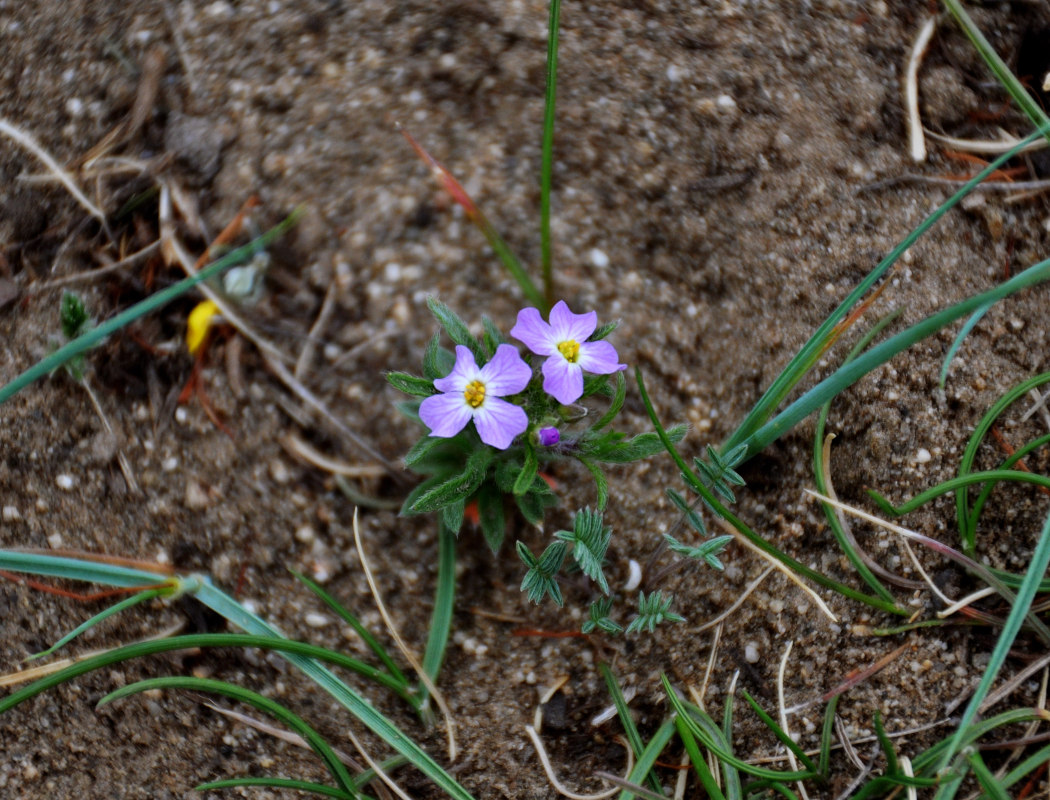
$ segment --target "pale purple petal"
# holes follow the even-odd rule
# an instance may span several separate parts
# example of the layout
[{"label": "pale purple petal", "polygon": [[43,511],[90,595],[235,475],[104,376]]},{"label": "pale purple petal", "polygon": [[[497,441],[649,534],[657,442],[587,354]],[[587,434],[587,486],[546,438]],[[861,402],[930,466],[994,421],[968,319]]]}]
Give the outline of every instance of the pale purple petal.
[{"label": "pale purple petal", "polygon": [[572,404],[581,397],[583,392],[583,371],[579,364],[572,364],[559,355],[547,359],[542,368],[544,378],[543,389],[560,403],[565,404]]},{"label": "pale purple petal", "polygon": [[466,426],[472,415],[472,411],[461,392],[452,392],[445,394],[435,395],[425,398],[420,405],[419,412],[420,419],[431,429],[430,436],[448,438],[456,435]]},{"label": "pale purple petal", "polygon": [[532,370],[524,361],[515,347],[508,344],[502,344],[497,347],[495,355],[480,371],[480,380],[486,385],[486,397],[499,397],[515,394],[525,389],[532,377]]},{"label": "pale purple petal", "polygon": [[549,355],[556,352],[557,341],[553,337],[551,327],[542,318],[538,309],[529,307],[519,311],[516,324],[509,333],[524,344],[532,352],[539,355]]},{"label": "pale purple petal", "polygon": [[462,394],[468,383],[478,379],[480,371],[477,366],[472,352],[465,346],[457,345],[455,349],[456,360],[452,370],[448,376],[434,380],[434,386],[440,391]]},{"label": "pale purple petal", "polygon": [[550,312],[550,325],[555,343],[572,340],[582,344],[594,331],[597,325],[597,311],[592,311],[586,314],[574,314],[564,301],[559,301]]},{"label": "pale purple petal", "polygon": [[613,346],[604,340],[595,342],[582,342],[580,346],[577,363],[583,370],[593,374],[609,374],[626,369],[626,365],[618,363],[618,356]]},{"label": "pale purple petal", "polygon": [[484,404],[474,411],[474,422],[481,439],[484,443],[501,450],[509,447],[515,437],[525,431],[528,426],[528,419],[526,413],[522,408],[497,398],[486,397]]}]

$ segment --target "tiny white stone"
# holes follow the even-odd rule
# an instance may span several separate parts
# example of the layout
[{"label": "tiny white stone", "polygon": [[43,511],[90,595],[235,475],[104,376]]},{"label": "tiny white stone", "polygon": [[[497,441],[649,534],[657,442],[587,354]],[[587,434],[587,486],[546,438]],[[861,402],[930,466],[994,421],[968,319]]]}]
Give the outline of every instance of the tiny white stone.
[{"label": "tiny white stone", "polygon": [[721,94],[716,100],[716,104],[721,110],[728,111],[732,111],[736,109],[737,105],[733,97],[727,94]]},{"label": "tiny white stone", "polygon": [[594,248],[589,251],[589,258],[592,265],[597,268],[602,269],[609,267],[610,260],[607,254],[598,248]]},{"label": "tiny white stone", "polygon": [[56,477],[56,483],[59,488],[66,491],[71,490],[75,484],[75,480],[73,476],[66,474],[61,474]]},{"label": "tiny white stone", "polygon": [[642,570],[640,565],[635,559],[629,559],[629,576],[627,581],[624,586],[624,591],[629,592],[634,591],[640,585],[642,578]]},{"label": "tiny white stone", "polygon": [[8,505],[10,506],[4,506],[2,510],[2,518],[4,522],[14,522],[22,519],[19,509],[17,507]]},{"label": "tiny white stone", "polygon": [[186,424],[189,418],[188,411],[183,407],[178,407],[175,412],[175,420],[180,424]]},{"label": "tiny white stone", "polygon": [[306,614],[304,619],[307,625],[314,628],[319,628],[329,625],[330,619],[326,616],[316,612],[311,612]]},{"label": "tiny white stone", "polygon": [[753,641],[750,641],[746,643],[744,656],[747,662],[753,664],[759,661],[760,657],[757,643]]},{"label": "tiny white stone", "polygon": [[59,533],[53,533],[47,537],[48,544],[53,549],[61,549],[64,543],[63,536]]},{"label": "tiny white stone", "polygon": [[932,458],[930,451],[925,448],[920,448],[916,453],[914,457],[915,463],[920,464],[928,463]]},{"label": "tiny white stone", "polygon": [[177,457],[173,456],[165,459],[162,463],[162,467],[163,471],[167,472],[171,472],[175,470],[178,466],[178,461]]},{"label": "tiny white stone", "polygon": [[308,544],[314,541],[316,537],[315,533],[311,526],[305,525],[295,530],[295,538],[301,543]]}]

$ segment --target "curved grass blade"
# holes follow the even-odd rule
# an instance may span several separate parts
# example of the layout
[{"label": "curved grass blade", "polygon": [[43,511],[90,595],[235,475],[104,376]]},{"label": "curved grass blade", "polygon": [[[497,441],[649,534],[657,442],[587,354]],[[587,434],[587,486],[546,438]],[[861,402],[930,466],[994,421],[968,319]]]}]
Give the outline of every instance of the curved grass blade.
[{"label": "curved grass blade", "polygon": [[274,777],[243,777],[202,783],[195,787],[195,791],[205,791],[245,787],[261,787],[283,789],[287,789],[345,800],[354,800],[357,796],[341,790],[335,787],[293,779]]},{"label": "curved grass blade", "polygon": [[552,172],[558,50],[558,42],[560,23],[560,0],[549,0],[548,43],[544,118],[541,151],[540,193],[541,241],[541,257],[544,294],[548,309],[554,304],[554,295],[550,227],[550,200]]},{"label": "curved grass blade", "polygon": [[[654,734],[652,738],[640,754],[636,763],[627,780],[639,785],[650,772],[660,754],[666,746],[675,730],[675,724],[673,719],[666,719]],[[628,789],[619,794],[619,800],[630,800],[633,795]]]},{"label": "curved grass blade", "polygon": [[340,603],[318,584],[308,577],[291,569],[292,574],[309,589],[336,614],[351,626],[383,664],[389,674],[407,688],[410,682],[390,656],[387,651],[364,625],[344,606]]},{"label": "curved grass blade", "polygon": [[991,70],[1015,102],[1034,124],[1044,130],[1050,140],[1050,119],[1039,105],[1002,60],[958,0],[944,0],[945,5]]},{"label": "curved grass blade", "polygon": [[917,342],[935,333],[947,325],[981,307],[1004,298],[1016,292],[1050,279],[1050,258],[1036,264],[987,292],[974,296],[932,315],[865,352],[854,361],[841,367],[789,405],[786,409],[743,440],[747,447],[747,457],[753,456],[778,439],[816,409],[874,369]]},{"label": "curved grass blade", "polygon": [[249,259],[257,252],[287,232],[301,217],[305,212],[303,208],[297,208],[281,222],[251,242],[230,252],[192,276],[185,278],[166,288],[153,294],[95,327],[81,336],[67,343],[26,370],[9,383],[0,388],[0,405],[33,382],[47,375],[64,364],[96,347],[105,338],[143,316],[161,307],[182,295],[201,282],[211,279],[233,265]]},{"label": "curved grass blade", "polygon": [[[627,702],[611,669],[606,663],[602,662],[599,665],[599,670],[605,682],[628,741],[637,759],[641,759],[644,748],[643,742],[628,708]],[[656,775],[650,771],[643,776],[651,788],[657,792],[662,792],[662,787]]]},{"label": "curved grass blade", "polygon": [[[819,352],[840,321],[861,298],[914,243],[948,211],[956,205],[978,185],[1026,147],[1046,133],[1050,133],[1050,125],[1031,134],[1015,147],[998,157],[940,206],[912,231],[883,259],[828,317],[773,382],[742,422],[722,446],[723,453],[750,439],[762,428],[768,426],[768,421],[781,402],[804,375],[807,365],[813,363],[814,354]],[[760,450],[748,448],[749,457]]]},{"label": "curved grass blade", "polygon": [[50,648],[27,657],[26,661],[34,660],[51,655],[59,649],[92,627],[109,617],[145,601],[172,594],[174,585],[168,585],[161,588],[151,588],[123,600],[95,615],[58,640]]},{"label": "curved grass blade", "polygon": [[[972,433],[960,462],[959,477],[971,473],[980,446],[991,427],[1002,413],[1014,402],[1030,390],[1050,381],[1050,372],[1044,372],[1025,381],[1012,388],[996,401],[980,420]],[[956,494],[956,511],[957,523],[962,539],[962,551],[973,558],[975,552],[975,533],[969,530],[968,519],[969,515],[968,498],[964,486]]]},{"label": "curved grass blade", "polygon": [[304,720],[293,712],[278,703],[255,692],[224,681],[188,676],[169,676],[139,681],[110,692],[98,701],[96,708],[114,701],[140,692],[158,689],[183,689],[221,695],[247,704],[275,718],[304,739],[323,761],[333,778],[341,789],[352,796],[357,796],[353,780],[339,758],[321,735]]},{"label": "curved grass blade", "polygon": [[700,495],[712,510],[724,519],[743,536],[764,551],[795,571],[823,586],[850,598],[897,615],[909,616],[911,612],[879,597],[864,594],[846,585],[827,577],[775,548],[729,511],[692,471],[677,451],[659,419],[648,395],[640,369],[636,368],[635,374],[642,401],[653,424],[656,434],[681,471],[682,477],[696,493]]},{"label": "curved grass blade", "polygon": [[[938,770],[946,768],[963,748],[967,730],[975,719],[980,707],[998,674],[1029,610],[1042,578],[1050,564],[1050,514],[1044,524],[1028,570],[981,680],[963,714],[956,732],[938,762]],[[958,783],[954,781],[942,787],[937,793],[936,800],[951,800],[958,789]]]},{"label": "curved grass blade", "polygon": [[[438,570],[434,606],[422,663],[423,669],[432,681],[437,681],[446,651],[451,629],[456,589],[455,556],[456,534],[444,525],[439,523],[438,550]],[[418,688],[418,692],[425,702],[429,694],[425,686],[421,683]]]},{"label": "curved grass blade", "polygon": [[675,715],[675,721],[676,729],[699,780],[708,796],[713,800],[726,800],[725,796],[720,789],[714,776],[708,766],[705,758],[696,745],[696,741],[687,725],[681,716]]}]

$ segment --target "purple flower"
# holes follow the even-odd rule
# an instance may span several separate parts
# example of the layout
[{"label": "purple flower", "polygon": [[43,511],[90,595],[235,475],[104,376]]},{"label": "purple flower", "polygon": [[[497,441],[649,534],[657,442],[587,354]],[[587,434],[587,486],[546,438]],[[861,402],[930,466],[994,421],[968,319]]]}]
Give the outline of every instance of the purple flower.
[{"label": "purple flower", "polygon": [[543,427],[538,432],[538,437],[539,443],[543,446],[548,447],[558,443],[560,440],[560,433],[557,427]]},{"label": "purple flower", "polygon": [[583,371],[595,374],[610,374],[627,368],[617,362],[617,354],[612,345],[604,341],[587,342],[587,338],[596,330],[597,313],[573,314],[564,301],[559,301],[550,312],[550,323],[544,322],[536,308],[527,308],[519,311],[517,323],[511,330],[511,335],[523,342],[534,354],[548,356],[542,367],[544,378],[543,389],[560,403],[571,404],[583,395]]},{"label": "purple flower", "polygon": [[504,344],[498,347],[494,356],[484,367],[478,368],[474,356],[468,348],[461,345],[456,346],[456,362],[450,374],[434,381],[434,386],[443,393],[425,398],[420,405],[419,417],[431,430],[430,436],[449,438],[459,433],[472,418],[483,443],[505,450],[517,436],[528,428],[528,419],[524,409],[498,398],[518,393],[526,387],[532,376],[531,370],[512,345]]}]

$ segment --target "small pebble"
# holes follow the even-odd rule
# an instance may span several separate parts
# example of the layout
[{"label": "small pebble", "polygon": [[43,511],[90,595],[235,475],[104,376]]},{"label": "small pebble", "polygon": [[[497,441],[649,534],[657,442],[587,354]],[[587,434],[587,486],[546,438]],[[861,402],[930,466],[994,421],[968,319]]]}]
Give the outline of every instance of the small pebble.
[{"label": "small pebble", "polygon": [[589,260],[594,267],[601,269],[607,268],[609,266],[610,262],[608,255],[598,248],[594,248],[589,251]]},{"label": "small pebble", "polygon": [[56,477],[56,485],[61,489],[65,491],[71,490],[75,484],[75,480],[73,476],[66,474],[61,474]]},{"label": "small pebble", "polygon": [[929,462],[932,458],[930,451],[925,448],[920,448],[916,453],[914,457],[914,462],[917,464],[924,464]]},{"label": "small pebble", "polygon": [[62,548],[64,543],[63,536],[59,533],[53,533],[47,537],[48,545],[53,549],[57,550]]},{"label": "small pebble", "polygon": [[15,522],[21,520],[22,517],[17,507],[13,506],[4,506],[2,510],[2,518],[4,522]]},{"label": "small pebble", "polygon": [[321,628],[326,626],[330,623],[330,619],[326,616],[320,613],[314,612],[310,612],[305,615],[304,620],[308,626],[315,628]]},{"label": "small pebble", "polygon": [[759,661],[760,657],[757,643],[753,641],[749,641],[745,647],[744,657],[747,662],[753,664]]}]

